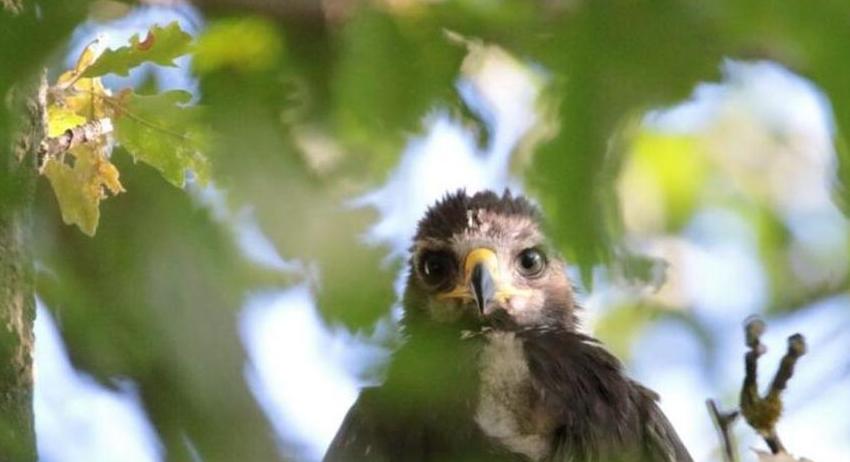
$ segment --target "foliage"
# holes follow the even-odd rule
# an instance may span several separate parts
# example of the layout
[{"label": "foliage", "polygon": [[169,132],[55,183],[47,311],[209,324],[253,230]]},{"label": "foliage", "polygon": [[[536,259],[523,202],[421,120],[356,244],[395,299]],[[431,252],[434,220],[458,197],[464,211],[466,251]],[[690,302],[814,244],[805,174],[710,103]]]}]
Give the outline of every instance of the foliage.
[{"label": "foliage", "polygon": [[164,27],[154,25],[148,32],[145,39],[140,41],[138,34],[131,37],[129,45],[115,50],[106,50],[89,66],[82,72],[82,76],[90,78],[112,73],[125,76],[133,69],[146,62],[151,62],[165,66],[176,66],[172,60],[189,52],[191,40],[191,36],[180,28],[175,21]]},{"label": "foliage", "polygon": [[209,178],[206,160],[200,149],[204,129],[199,125],[197,108],[185,107],[192,95],[183,91],[171,91],[153,95],[137,95],[130,89],[121,90],[116,96],[102,84],[100,76],[110,73],[125,75],[132,69],[146,62],[173,66],[173,59],[188,52],[190,37],[174,22],[165,27],[153,26],[142,42],[136,34],[130,40],[130,45],[98,54],[99,43],[95,41],[83,50],[74,68],[62,74],[51,88],[48,108],[48,136],[59,137],[78,127],[97,122],[115,126],[114,134],[98,134],[96,139],[55,155],[48,153],[40,169],[50,181],[66,223],[75,224],[86,234],[94,235],[99,221],[99,203],[110,193],[114,195],[124,191],[119,179],[119,173],[110,160],[114,141],[123,146],[133,157],[159,170],[168,181],[179,187],[184,186],[186,170],[191,170],[202,184]]},{"label": "foliage", "polygon": [[[846,185],[849,170],[844,138],[850,129],[850,61],[845,60],[850,9],[842,0],[817,2],[729,0],[711,3],[670,0],[548,2],[455,0],[442,2],[366,2],[339,13],[299,21],[246,9],[218,10],[198,1],[206,24],[194,39],[175,22],[135,34],[126,46],[98,54],[98,42],[85,48],[74,66],[51,84],[47,127],[52,138],[105,118],[115,130],[57,156],[46,157],[41,168],[55,196],[39,195],[36,255],[47,270],[39,276],[39,292],[59,317],[75,363],[106,383],[118,375],[134,379],[169,452],[187,453],[183,438],[192,440],[207,460],[246,460],[275,451],[242,378],[243,355],[232,314],[252,291],[301,283],[310,285],[326,323],[369,332],[397,298],[392,282],[405,262],[362,238],[376,218],[373,211],[352,206],[352,200],[380,185],[397,164],[406,143],[423,131],[423,119],[441,109],[478,133],[493,133],[486,116],[469,107],[457,93],[462,64],[471,51],[452,36],[489,46],[540,72],[546,84],[539,98],[540,137],[525,140],[534,152],[512,164],[513,174],[542,206],[557,247],[579,269],[588,288],[596,275],[656,274],[659,267],[628,242],[661,235],[680,249],[689,226],[707,208],[726,210],[741,218],[753,232],[759,262],[768,282],[765,309],[778,314],[847,290],[846,251],[799,249],[779,206],[757,193],[759,172],[739,177],[739,195],[718,192],[718,179],[735,176],[707,138],[646,128],[645,111],[682,101],[699,82],[717,80],[723,57],[773,59],[811,79],[829,98],[835,115],[839,186]],[[43,2],[15,17],[0,17],[0,43],[28,42],[25,46],[0,46],[0,90],[27,80],[44,64],[56,69],[56,50],[85,18],[87,2]],[[691,310],[693,301],[662,291],[639,303],[613,304],[599,322],[599,334],[624,356],[649,325],[668,318],[683,322],[710,350],[709,330]],[[235,242],[236,226],[247,216],[255,220],[281,256],[303,270],[284,274],[247,261]],[[113,77],[136,74],[157,83],[152,65],[168,67],[185,54],[192,54],[191,72],[200,85],[196,95],[183,90],[148,92]],[[799,262],[807,268],[829,268],[834,277],[800,281]],[[0,143],[11,146],[8,109],[0,110]],[[0,202],[14,203],[14,188],[0,176]],[[207,181],[224,193],[223,204],[207,204]],[[248,421],[245,433],[229,434],[225,422]],[[92,236],[87,238],[57,222],[58,217]],[[645,206],[631,207],[635,191],[643,194]],[[836,195],[845,204],[848,188],[839,187]],[[726,136],[728,127],[716,127],[715,136]],[[108,88],[108,82],[124,82],[124,88]]]},{"label": "foliage", "polygon": [[203,185],[208,179],[208,170],[207,161],[200,149],[205,134],[203,127],[197,124],[198,118],[197,108],[187,106],[191,96],[187,91],[173,90],[154,95],[139,95],[130,91],[124,92],[118,96],[116,107],[117,116],[115,131],[116,139],[134,158],[156,168],[170,183],[183,188],[187,170],[193,172],[199,183]]},{"label": "foliage", "polygon": [[196,72],[202,75],[224,68],[229,68],[235,71],[249,73],[262,71],[276,66],[283,50],[283,40],[274,25],[268,21],[258,17],[250,17],[219,21],[211,24],[197,42],[193,55],[193,67]]}]

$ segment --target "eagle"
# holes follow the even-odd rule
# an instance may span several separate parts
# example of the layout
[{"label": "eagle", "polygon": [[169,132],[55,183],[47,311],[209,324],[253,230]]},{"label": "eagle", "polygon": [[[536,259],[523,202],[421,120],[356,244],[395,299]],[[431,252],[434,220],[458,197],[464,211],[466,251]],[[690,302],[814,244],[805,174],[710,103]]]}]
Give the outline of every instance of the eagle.
[{"label": "eagle", "polygon": [[323,460],[328,461],[458,461],[687,462],[693,460],[657,404],[659,395],[626,376],[622,364],[596,339],[579,331],[574,291],[563,260],[545,239],[539,209],[524,196],[486,191],[470,195],[462,190],[448,194],[428,209],[418,226],[411,248],[401,323],[404,341],[391,358],[383,384],[364,389],[344,419]]}]

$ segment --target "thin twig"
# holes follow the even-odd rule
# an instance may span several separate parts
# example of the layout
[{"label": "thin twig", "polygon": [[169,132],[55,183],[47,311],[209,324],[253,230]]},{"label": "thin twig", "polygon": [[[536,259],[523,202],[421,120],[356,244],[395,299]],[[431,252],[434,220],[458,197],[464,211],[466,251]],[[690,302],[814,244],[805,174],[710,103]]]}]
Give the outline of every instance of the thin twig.
[{"label": "thin twig", "polygon": [[802,335],[798,333],[788,338],[788,349],[774,378],[769,391],[769,395],[773,395],[778,396],[786,388],[788,380],[793,376],[794,368],[797,360],[806,353],[806,346],[805,341]]},{"label": "thin twig", "polygon": [[113,128],[111,120],[107,118],[91,121],[81,125],[68,129],[60,135],[55,137],[48,137],[43,140],[39,148],[38,155],[41,168],[45,165],[46,160],[52,158],[57,158],[73,148],[85,143],[93,142],[101,136],[112,132]]},{"label": "thin twig", "polygon": [[721,412],[713,399],[708,399],[706,404],[715,426],[723,444],[724,458],[724,462],[737,462],[738,459],[735,441],[731,431],[731,426],[737,419],[740,413],[737,410],[728,412]]},{"label": "thin twig", "polygon": [[[131,111],[122,103],[120,97],[103,95],[90,90],[78,90],[75,91],[91,94],[92,100],[98,99],[110,107],[114,111],[119,114],[115,116],[125,116],[131,119],[135,122],[146,127],[164,134],[175,137],[184,142],[189,143],[197,142],[191,136],[171,130],[166,127],[158,125]],[[182,108],[187,108],[191,106],[179,106]],[[92,108],[94,103],[92,101]]]},{"label": "thin twig", "polygon": [[[761,402],[761,398],[758,390],[757,380],[758,358],[766,352],[766,347],[760,342],[760,338],[765,330],[765,322],[758,317],[752,316],[745,320],[745,330],[746,344],[750,349],[745,355],[745,375],[740,396],[740,405],[745,417],[750,425],[762,434],[771,424],[761,424],[761,418],[755,426],[751,420],[748,411],[752,409],[758,409]],[[775,420],[771,417],[766,420]]]}]

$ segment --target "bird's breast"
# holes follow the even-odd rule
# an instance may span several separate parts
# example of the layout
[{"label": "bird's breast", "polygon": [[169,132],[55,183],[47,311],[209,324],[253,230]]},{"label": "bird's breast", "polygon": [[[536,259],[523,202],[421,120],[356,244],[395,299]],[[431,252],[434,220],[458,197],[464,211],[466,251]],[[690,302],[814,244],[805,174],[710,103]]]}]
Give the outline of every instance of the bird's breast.
[{"label": "bird's breast", "polygon": [[475,421],[485,434],[506,449],[526,456],[532,460],[541,460],[549,454],[551,447],[551,436],[554,425],[541,404],[540,397],[534,387],[522,343],[512,332],[491,332],[486,335],[486,339],[479,358],[480,386]]}]

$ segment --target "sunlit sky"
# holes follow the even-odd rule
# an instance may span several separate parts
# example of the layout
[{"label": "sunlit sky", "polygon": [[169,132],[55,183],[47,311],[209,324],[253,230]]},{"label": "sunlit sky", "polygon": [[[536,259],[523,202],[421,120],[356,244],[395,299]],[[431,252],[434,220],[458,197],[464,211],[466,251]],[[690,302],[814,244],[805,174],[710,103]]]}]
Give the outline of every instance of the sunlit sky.
[{"label": "sunlit sky", "polygon": [[[673,266],[695,315],[709,326],[718,347],[710,362],[692,332],[674,321],[658,321],[635,342],[628,368],[632,375],[660,393],[664,409],[697,461],[715,460],[717,440],[703,402],[711,396],[731,405],[743,371],[741,319],[760,310],[765,301],[765,280],[756,255],[755,238],[740,218],[725,209],[701,209],[682,235],[643,243],[663,256],[671,246],[679,250]],[[385,362],[389,353],[381,345],[394,335],[391,308],[372,338],[323,323],[309,287],[298,286],[248,296],[238,323],[248,356],[244,377],[283,442],[299,449],[302,460],[319,460],[359,388],[370,381],[362,374],[369,366]],[[412,137],[386,182],[373,191],[346,204],[351,207],[374,207],[381,216],[363,239],[364,245],[386,243],[396,255],[404,255],[418,218],[428,205],[448,191],[463,187],[471,191],[488,188],[522,190],[521,181],[509,173],[510,156],[520,139],[535,123],[534,103],[542,78],[503,53],[490,53],[482,65],[459,80],[458,91],[488,124],[493,134],[489,145],[480,150],[472,133],[439,106],[424,116],[424,133]],[[847,234],[847,223],[829,199],[833,128],[827,100],[810,83],[774,63],[723,62],[724,82],[697,86],[692,98],[680,105],[651,112],[645,122],[655,129],[678,133],[709,133],[725,115],[741,110],[753,130],[773,131],[800,141],[798,152],[807,155],[792,171],[770,157],[757,159],[764,171],[783,186],[775,194],[791,227],[803,242],[836,241]],[[124,381],[112,392],[71,366],[50,314],[40,306],[37,319],[35,406],[38,447],[42,461],[162,461],[164,452],[130,382]],[[850,451],[850,420],[845,416],[850,402],[850,374],[836,370],[836,364],[846,364],[846,344],[834,335],[850,323],[847,297],[836,297],[771,323],[764,340],[770,348],[761,367],[773,371],[790,333],[805,332],[814,354],[804,358],[805,373],[798,373],[787,393],[788,411],[778,426],[786,446],[818,462],[844,460]],[[204,21],[190,8],[170,9],[148,6],[113,24],[82,24],[74,35],[68,62],[98,33],[107,45],[117,45],[151,25],[178,19],[188,31],[197,31]],[[274,268],[292,268],[246,211],[235,211],[238,243],[250,259]],[[610,300],[624,295],[623,291],[603,283],[591,293],[581,293],[589,330]],[[730,166],[760,149],[741,131],[723,129],[724,146],[738,146],[730,154]],[[197,89],[183,61],[178,69],[156,69],[164,87]],[[214,188],[196,193],[200,202],[223,213]],[[738,429],[741,447],[762,445],[741,423]],[[788,189],[801,192],[786,201]]]}]

